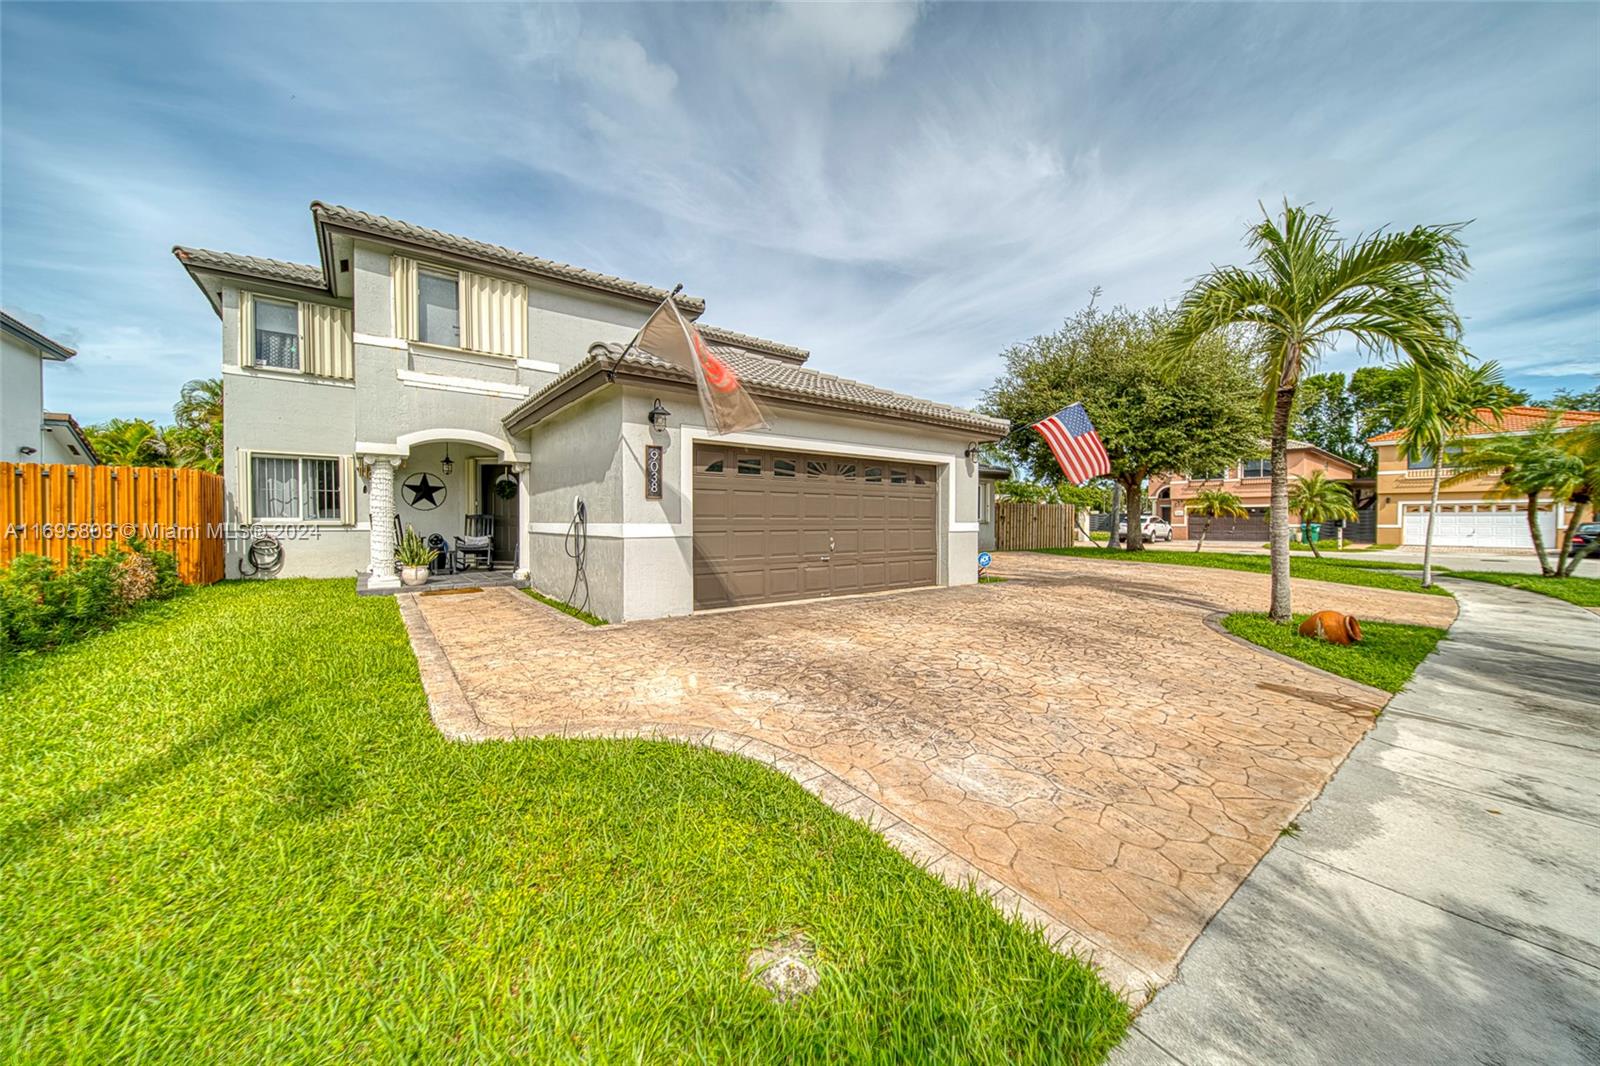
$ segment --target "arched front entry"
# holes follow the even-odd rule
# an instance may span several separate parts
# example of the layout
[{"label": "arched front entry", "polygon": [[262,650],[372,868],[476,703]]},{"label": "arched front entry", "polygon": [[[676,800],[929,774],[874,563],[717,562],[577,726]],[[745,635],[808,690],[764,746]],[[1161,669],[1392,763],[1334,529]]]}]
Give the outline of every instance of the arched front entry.
[{"label": "arched front entry", "polygon": [[[521,548],[529,514],[525,474],[528,463],[505,438],[478,430],[442,428],[400,434],[392,444],[358,442],[358,457],[368,488],[370,518],[369,589],[396,586],[394,550],[398,532],[410,528],[425,538],[435,536],[451,548],[439,560],[443,569],[469,564],[523,574],[527,571]],[[471,537],[489,537],[488,556],[459,549]]]},{"label": "arched front entry", "polygon": [[1162,519],[1170,524],[1172,519],[1172,512],[1171,491],[1170,487],[1163,487],[1156,495],[1157,512]]}]

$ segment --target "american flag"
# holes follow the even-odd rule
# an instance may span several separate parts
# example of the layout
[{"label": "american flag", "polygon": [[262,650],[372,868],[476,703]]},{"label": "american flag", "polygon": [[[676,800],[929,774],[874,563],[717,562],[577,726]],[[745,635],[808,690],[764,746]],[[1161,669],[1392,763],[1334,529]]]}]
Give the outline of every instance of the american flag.
[{"label": "american flag", "polygon": [[1081,403],[1074,403],[1031,427],[1044,438],[1067,479],[1076,485],[1082,485],[1092,478],[1108,474],[1111,470],[1109,457]]}]

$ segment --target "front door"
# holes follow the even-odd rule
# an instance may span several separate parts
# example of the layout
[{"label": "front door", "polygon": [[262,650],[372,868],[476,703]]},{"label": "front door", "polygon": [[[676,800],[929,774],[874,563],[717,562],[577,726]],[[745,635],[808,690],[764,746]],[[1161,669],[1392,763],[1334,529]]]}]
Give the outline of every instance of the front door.
[{"label": "front door", "polygon": [[493,516],[493,555],[496,562],[514,562],[517,539],[518,497],[516,476],[508,464],[479,463],[479,497],[481,512]]}]

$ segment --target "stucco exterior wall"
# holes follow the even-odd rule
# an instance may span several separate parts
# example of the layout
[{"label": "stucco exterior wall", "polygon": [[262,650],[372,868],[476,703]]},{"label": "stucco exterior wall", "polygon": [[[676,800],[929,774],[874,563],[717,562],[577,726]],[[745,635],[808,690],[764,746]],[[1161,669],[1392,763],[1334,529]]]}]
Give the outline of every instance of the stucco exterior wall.
[{"label": "stucco exterior wall", "polygon": [[548,595],[564,599],[572,592],[576,562],[567,554],[571,543],[567,535],[573,518],[575,499],[584,500],[589,530],[587,566],[590,612],[612,621],[624,619],[623,560],[621,473],[623,457],[619,433],[622,400],[618,390],[611,389],[595,394],[540,423],[522,438],[530,460],[526,480],[530,519],[526,537],[529,584]]},{"label": "stucco exterior wall", "polygon": [[[41,458],[42,443],[43,362],[36,350],[21,344],[8,335],[0,335],[0,462],[35,462],[56,461]],[[36,454],[26,455],[20,451],[25,447],[34,449]]]}]

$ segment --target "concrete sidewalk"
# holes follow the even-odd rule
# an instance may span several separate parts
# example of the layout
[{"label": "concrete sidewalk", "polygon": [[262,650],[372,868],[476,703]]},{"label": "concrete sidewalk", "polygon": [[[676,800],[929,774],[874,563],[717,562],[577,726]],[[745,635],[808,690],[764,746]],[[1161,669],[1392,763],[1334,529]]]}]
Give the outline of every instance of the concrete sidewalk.
[{"label": "concrete sidewalk", "polygon": [[1160,991],[1110,1061],[1116,1066],[1222,1063],[1600,1063],[1600,617],[1550,598],[1475,582],[1453,581],[1462,611],[1450,634],[1299,822],[1299,836],[1282,838],[1201,935],[1182,962],[1178,979]]}]

